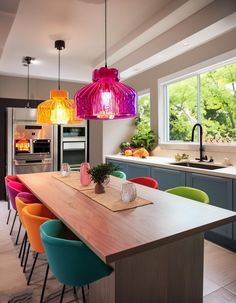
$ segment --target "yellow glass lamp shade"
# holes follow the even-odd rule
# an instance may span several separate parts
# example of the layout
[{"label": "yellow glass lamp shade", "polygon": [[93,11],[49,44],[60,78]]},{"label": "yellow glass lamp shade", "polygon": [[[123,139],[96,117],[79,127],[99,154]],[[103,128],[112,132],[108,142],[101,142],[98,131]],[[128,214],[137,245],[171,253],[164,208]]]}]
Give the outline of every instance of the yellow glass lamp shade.
[{"label": "yellow glass lamp shade", "polygon": [[[47,100],[39,104],[37,108],[37,122],[39,123],[58,124],[66,124],[75,121],[75,110],[74,101],[67,98],[69,97],[67,90],[51,90],[50,93],[50,99]],[[76,119],[77,124],[80,120],[81,119]]]}]

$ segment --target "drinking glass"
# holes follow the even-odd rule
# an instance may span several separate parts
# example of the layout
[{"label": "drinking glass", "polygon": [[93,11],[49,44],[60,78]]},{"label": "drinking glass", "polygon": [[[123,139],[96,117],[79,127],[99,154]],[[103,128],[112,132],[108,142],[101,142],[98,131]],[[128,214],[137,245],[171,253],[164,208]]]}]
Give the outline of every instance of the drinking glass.
[{"label": "drinking glass", "polygon": [[122,201],[128,203],[126,202],[130,202],[134,200],[137,196],[136,188],[134,183],[128,182],[124,182],[122,185],[121,193],[121,197]]},{"label": "drinking glass", "polygon": [[61,175],[64,177],[69,176],[71,172],[70,165],[67,163],[62,163],[61,170]]}]

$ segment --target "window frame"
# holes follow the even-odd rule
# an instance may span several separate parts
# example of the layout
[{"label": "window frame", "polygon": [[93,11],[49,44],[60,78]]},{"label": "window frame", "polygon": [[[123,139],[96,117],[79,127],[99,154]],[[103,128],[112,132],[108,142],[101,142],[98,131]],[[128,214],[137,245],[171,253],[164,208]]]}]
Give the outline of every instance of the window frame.
[{"label": "window frame", "polygon": [[[158,79],[158,131],[159,145],[166,149],[197,150],[199,143],[197,142],[169,141],[169,107],[167,103],[168,98],[167,93],[167,85],[192,77],[197,76],[197,81],[200,81],[200,74],[222,67],[228,64],[236,63],[236,49],[220,55],[205,61],[172,74],[166,76],[162,78]],[[226,147],[228,153],[229,151],[235,152],[236,146],[236,142],[231,143],[204,143],[205,149],[211,151],[224,151]],[[200,95],[198,90],[198,104],[200,101]],[[199,85],[198,88],[199,91]]]}]

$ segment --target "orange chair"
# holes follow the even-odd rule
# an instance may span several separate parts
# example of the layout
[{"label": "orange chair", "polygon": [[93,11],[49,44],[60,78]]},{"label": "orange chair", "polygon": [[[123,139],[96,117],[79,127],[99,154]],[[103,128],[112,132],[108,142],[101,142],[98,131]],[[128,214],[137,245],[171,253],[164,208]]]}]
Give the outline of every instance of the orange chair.
[{"label": "orange chair", "polygon": [[[27,248],[27,252],[26,256],[25,265],[26,267],[30,246],[34,252],[36,252],[35,258],[33,263],[29,277],[27,283],[29,286],[33,272],[39,253],[44,253],[44,249],[40,236],[40,225],[45,222],[51,219],[55,219],[56,218],[43,204],[36,203],[25,206],[22,211],[22,219],[24,223],[27,233],[29,241],[28,247]],[[48,265],[47,267],[41,297],[40,303],[41,301],[42,303],[46,283],[48,272]]]},{"label": "orange chair", "polygon": [[[23,208],[30,204],[35,203],[40,203],[40,202],[33,194],[26,192],[21,192],[15,197],[16,206],[20,220],[21,223],[25,230],[25,233],[23,239],[18,257],[20,258],[22,253],[21,264],[22,267],[23,265],[25,252],[27,241],[27,234],[24,222],[23,223],[23,218],[22,214]],[[18,240],[19,234],[19,233],[18,233],[17,238]],[[25,266],[23,271],[24,273],[25,271]]]},{"label": "orange chair", "polygon": [[142,185],[156,189],[160,186],[159,185],[158,182],[154,179],[150,177],[136,177],[138,178],[129,179],[130,182],[132,182]]}]

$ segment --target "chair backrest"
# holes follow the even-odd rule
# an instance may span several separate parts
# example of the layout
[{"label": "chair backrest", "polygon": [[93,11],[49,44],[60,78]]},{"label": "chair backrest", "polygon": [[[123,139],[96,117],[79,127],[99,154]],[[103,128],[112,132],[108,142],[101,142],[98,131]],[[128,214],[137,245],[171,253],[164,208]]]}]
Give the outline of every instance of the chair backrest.
[{"label": "chair backrest", "polygon": [[159,185],[157,181],[154,179],[150,177],[136,177],[138,178],[129,179],[130,182],[132,182],[146,186],[156,189],[157,189]]},{"label": "chair backrest", "polygon": [[9,195],[7,186],[8,182],[12,181],[16,181],[19,182],[18,178],[16,177],[18,176],[12,175],[9,175],[5,176],[5,187],[8,199],[9,197]]},{"label": "chair backrest", "polygon": [[9,181],[7,184],[8,194],[10,202],[13,208],[16,210],[16,208],[15,197],[21,192],[29,192],[29,191],[22,183],[15,181]]},{"label": "chair backrest", "polygon": [[33,194],[26,192],[22,192],[18,194],[15,199],[17,211],[18,211],[18,214],[23,225],[25,228],[24,219],[23,221],[22,211],[24,207],[32,203],[39,203],[39,201]]},{"label": "chair backrest", "polygon": [[40,225],[45,222],[53,218],[54,219],[55,217],[43,204],[35,203],[31,204],[29,204],[22,209],[22,217],[27,233],[30,244],[32,249],[37,252],[42,254],[44,250],[40,236]]},{"label": "chair backrest", "polygon": [[166,192],[180,196],[194,200],[204,203],[209,203],[209,198],[207,194],[203,191],[199,189],[194,188],[190,187],[180,186],[179,187],[171,188],[172,189],[167,189]]},{"label": "chair backrest", "polygon": [[55,276],[61,283],[72,286],[82,286],[93,282],[112,273],[112,268],[108,266],[99,258],[82,242],[59,220],[50,220],[40,226],[40,232],[42,241],[44,246],[50,269]]},{"label": "chair backrest", "polygon": [[123,171],[115,170],[117,171],[112,171],[114,172],[110,175],[126,180],[126,175]]}]

